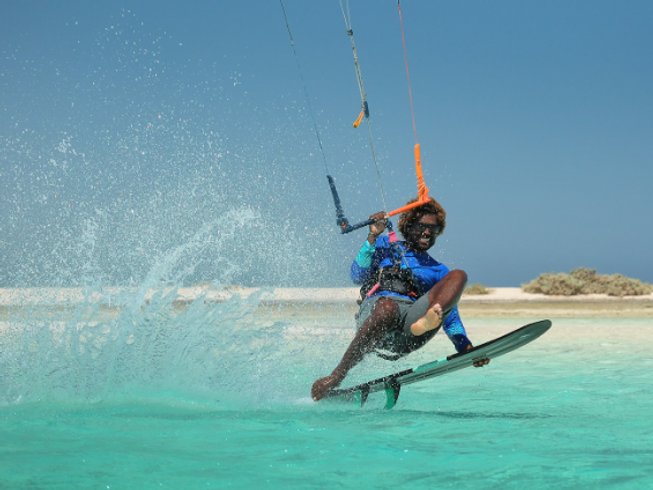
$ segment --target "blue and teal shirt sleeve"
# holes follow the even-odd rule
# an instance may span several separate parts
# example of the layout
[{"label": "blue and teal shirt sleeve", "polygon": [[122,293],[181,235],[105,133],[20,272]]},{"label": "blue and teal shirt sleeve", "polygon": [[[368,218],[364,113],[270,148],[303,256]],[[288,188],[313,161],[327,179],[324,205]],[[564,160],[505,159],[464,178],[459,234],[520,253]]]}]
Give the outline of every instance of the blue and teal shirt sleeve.
[{"label": "blue and teal shirt sleeve", "polygon": [[446,316],[443,322],[443,329],[446,334],[455,347],[457,352],[465,352],[471,343],[467,336],[466,332],[459,314],[457,305]]},{"label": "blue and teal shirt sleeve", "polygon": [[361,284],[365,283],[378,267],[375,260],[375,254],[378,242],[382,242],[382,238],[379,238],[374,244],[370,244],[366,239],[361,247],[352,264],[350,273],[352,281],[356,284]]}]

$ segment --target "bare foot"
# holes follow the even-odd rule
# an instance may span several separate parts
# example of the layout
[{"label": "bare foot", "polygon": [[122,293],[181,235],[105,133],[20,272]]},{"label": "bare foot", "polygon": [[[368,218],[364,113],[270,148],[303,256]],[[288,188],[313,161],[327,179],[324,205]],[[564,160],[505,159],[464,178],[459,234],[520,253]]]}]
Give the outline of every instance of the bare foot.
[{"label": "bare foot", "polygon": [[437,303],[427,310],[426,314],[411,325],[410,329],[414,336],[420,336],[429,331],[439,327],[442,322],[443,311],[440,305]]},{"label": "bare foot", "polygon": [[324,397],[330,390],[338,386],[342,380],[342,378],[332,374],[331,375],[321,378],[314,382],[311,391],[311,395],[313,400],[317,401]]}]

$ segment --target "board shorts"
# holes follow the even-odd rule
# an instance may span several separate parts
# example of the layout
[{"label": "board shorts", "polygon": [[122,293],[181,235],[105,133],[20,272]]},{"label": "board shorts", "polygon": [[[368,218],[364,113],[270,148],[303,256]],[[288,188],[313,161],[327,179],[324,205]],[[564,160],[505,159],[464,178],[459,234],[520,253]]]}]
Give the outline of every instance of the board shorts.
[{"label": "board shorts", "polygon": [[410,328],[413,323],[425,315],[429,307],[429,295],[425,294],[414,302],[406,298],[387,296],[374,296],[363,301],[356,319],[356,330],[360,329],[364,322],[371,314],[378,300],[383,297],[393,300],[399,307],[399,319],[395,324],[376,345],[374,349],[375,353],[386,360],[396,360],[420,348],[435,336],[439,328],[427,332],[420,336],[413,335]]}]

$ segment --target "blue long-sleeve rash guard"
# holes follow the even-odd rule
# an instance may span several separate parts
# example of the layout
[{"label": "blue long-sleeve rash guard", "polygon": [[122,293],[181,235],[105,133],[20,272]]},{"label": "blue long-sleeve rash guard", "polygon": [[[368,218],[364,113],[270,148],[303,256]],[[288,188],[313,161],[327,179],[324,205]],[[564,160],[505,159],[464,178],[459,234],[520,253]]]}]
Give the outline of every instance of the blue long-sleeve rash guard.
[{"label": "blue long-sleeve rash guard", "polygon": [[[387,236],[380,236],[373,246],[366,240],[351,265],[351,278],[354,283],[360,285],[378,274],[379,269],[393,266],[395,262],[392,248]],[[449,270],[444,264],[438,262],[427,253],[414,251],[406,247],[405,242],[399,242],[394,245],[401,249],[401,268],[410,268],[416,283],[418,296],[425,294],[437,283],[448,274]],[[460,318],[457,305],[444,317],[443,328],[448,337],[460,353],[471,343],[468,338],[463,324]],[[389,291],[378,291],[373,295],[384,296],[394,296],[414,302],[414,298]]]}]

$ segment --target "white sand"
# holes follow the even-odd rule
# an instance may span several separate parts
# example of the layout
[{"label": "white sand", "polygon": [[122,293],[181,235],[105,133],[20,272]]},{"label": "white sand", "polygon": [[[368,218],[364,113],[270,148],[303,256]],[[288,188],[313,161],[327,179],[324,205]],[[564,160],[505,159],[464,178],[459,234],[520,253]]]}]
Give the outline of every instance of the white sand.
[{"label": "white sand", "polygon": [[[215,289],[208,285],[177,289],[170,288],[140,292],[135,288],[107,288],[89,293],[80,288],[24,288],[0,289],[0,307],[56,306],[73,306],[82,303],[88,303],[119,307],[142,296],[142,301],[149,302],[155,294],[169,294],[174,296],[174,303],[181,306],[200,298],[206,302],[222,302],[234,296],[246,298],[254,294],[261,294],[262,306],[292,306],[310,308],[316,306],[354,308],[358,293],[358,288],[246,288],[234,287],[223,289]],[[553,315],[578,316],[615,316],[619,315],[638,316],[653,316],[653,294],[642,296],[612,297],[605,295],[553,296],[525,293],[518,287],[491,288],[488,295],[463,295],[459,307],[466,316],[520,315],[535,311],[549,312]]]}]

